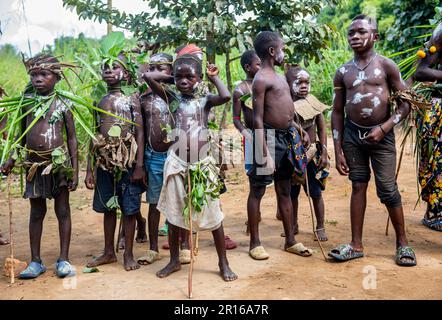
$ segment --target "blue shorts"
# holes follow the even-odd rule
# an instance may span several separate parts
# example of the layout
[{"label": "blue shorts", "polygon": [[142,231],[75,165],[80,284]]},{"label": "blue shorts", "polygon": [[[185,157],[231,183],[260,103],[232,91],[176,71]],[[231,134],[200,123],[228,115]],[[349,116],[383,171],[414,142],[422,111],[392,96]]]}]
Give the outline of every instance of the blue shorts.
[{"label": "blue shorts", "polygon": [[[307,166],[307,171],[310,197],[316,199],[321,197],[322,193],[322,188],[323,188],[320,182],[315,178],[316,174],[315,165],[313,161],[310,161]],[[297,199],[299,195],[301,187],[302,186],[298,184],[296,185],[292,185],[291,188],[291,194],[290,194],[292,199]],[[306,193],[306,185],[304,182],[303,187],[303,188]]]},{"label": "blue shorts", "polygon": [[140,212],[141,204],[141,195],[145,190],[143,183],[132,183],[130,179],[133,169],[130,169],[129,172],[123,172],[121,180],[117,184],[114,191],[114,176],[113,172],[106,171],[98,167],[97,169],[93,203],[93,210],[100,213],[107,213],[114,210],[108,208],[106,204],[114,195],[118,196],[118,202],[123,215],[133,215]]},{"label": "blue shorts", "polygon": [[146,196],[146,201],[150,204],[157,204],[159,200],[160,195],[163,183],[163,178],[164,164],[166,160],[167,156],[167,152],[157,152],[148,146],[145,151],[145,164],[146,172],[148,180],[148,184]]}]

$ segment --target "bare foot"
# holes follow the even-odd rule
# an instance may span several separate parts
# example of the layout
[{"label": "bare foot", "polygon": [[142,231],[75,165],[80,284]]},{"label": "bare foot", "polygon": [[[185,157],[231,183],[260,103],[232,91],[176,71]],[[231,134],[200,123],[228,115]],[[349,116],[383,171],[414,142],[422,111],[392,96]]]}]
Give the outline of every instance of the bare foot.
[{"label": "bare foot", "polygon": [[121,237],[118,243],[118,249],[120,250],[124,250],[125,248],[125,237]]},{"label": "bare foot", "polygon": [[87,267],[90,268],[95,267],[101,265],[113,263],[117,261],[117,258],[115,254],[114,253],[110,255],[108,255],[104,254],[100,256],[95,258],[87,264]]},{"label": "bare foot", "polygon": [[220,274],[223,279],[223,280],[227,281],[227,282],[236,280],[238,277],[230,268],[228,264],[219,264],[220,272]]},{"label": "bare foot", "polygon": [[162,278],[166,277],[173,273],[178,271],[181,269],[181,265],[179,261],[170,261],[165,267],[156,273],[157,277]]},{"label": "bare foot", "polygon": [[[316,232],[318,239],[322,242],[328,241],[328,237],[327,236],[324,228],[319,228],[315,230],[317,231]],[[315,240],[316,242],[316,238],[315,236]]]},{"label": "bare foot", "polygon": [[133,256],[129,257],[124,256],[124,267],[126,271],[128,271],[135,270],[140,268],[140,265],[134,260]]},{"label": "bare foot", "polygon": [[143,243],[147,242],[146,224],[146,220],[147,219],[143,218],[142,219],[143,222],[137,225],[137,231],[136,242],[139,243]]}]

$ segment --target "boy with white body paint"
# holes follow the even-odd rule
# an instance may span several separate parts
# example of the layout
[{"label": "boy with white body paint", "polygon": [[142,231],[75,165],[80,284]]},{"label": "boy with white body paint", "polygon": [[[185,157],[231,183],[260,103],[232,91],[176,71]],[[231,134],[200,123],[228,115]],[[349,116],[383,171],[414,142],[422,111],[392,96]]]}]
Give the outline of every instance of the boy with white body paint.
[{"label": "boy with white body paint", "polygon": [[336,164],[336,168],[341,175],[348,175],[352,183],[351,210],[352,239],[351,243],[342,245],[332,250],[329,255],[337,260],[342,261],[363,257],[362,233],[366,202],[366,192],[370,176],[369,162],[371,162],[375,178],[377,193],[382,203],[386,205],[396,233],[396,264],[403,266],[411,266],[416,265],[416,258],[413,249],[409,247],[405,232],[403,210],[395,176],[396,166],[396,154],[395,139],[393,127],[410,113],[410,103],[399,101],[398,108],[391,114],[389,106],[389,100],[391,91],[395,92],[406,89],[397,66],[390,60],[377,54],[374,50],[374,44],[379,38],[376,23],[372,18],[364,15],[358,15],[353,19],[348,31],[348,41],[355,55],[353,59],[345,64],[337,70],[334,80],[335,97],[333,102],[332,125]]}]

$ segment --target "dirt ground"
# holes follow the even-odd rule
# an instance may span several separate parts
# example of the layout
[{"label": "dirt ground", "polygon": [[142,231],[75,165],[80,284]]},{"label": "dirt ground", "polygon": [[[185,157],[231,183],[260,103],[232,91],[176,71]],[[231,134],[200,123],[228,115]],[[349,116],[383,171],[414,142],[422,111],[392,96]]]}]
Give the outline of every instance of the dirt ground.
[{"label": "dirt ground", "polygon": [[[217,274],[217,258],[211,234],[207,231],[200,234],[199,254],[196,258],[193,279],[194,299],[414,299],[442,299],[442,238],[440,233],[429,230],[420,224],[424,209],[422,203],[413,211],[417,198],[415,160],[406,151],[398,181],[403,200],[407,233],[411,244],[417,252],[418,266],[413,268],[398,267],[394,262],[395,242],[394,231],[391,225],[389,236],[385,235],[387,212],[376,196],[374,182],[370,183],[364,233],[365,258],[343,263],[326,263],[312,234],[311,218],[306,195],[301,195],[299,213],[300,234],[295,238],[316,251],[312,257],[304,258],[283,251],[282,225],[275,217],[276,207],[274,188],[268,188],[262,203],[262,220],[260,230],[262,242],[270,255],[270,259],[263,261],[252,260],[248,255],[248,238],[245,233],[246,207],[248,191],[248,180],[241,165],[228,170],[227,193],[222,196],[222,207],[226,217],[224,224],[225,232],[239,244],[238,248],[227,252],[232,269],[240,276],[237,281],[226,283]],[[186,299],[188,266],[183,266],[182,270],[164,279],[156,278],[155,273],[167,263],[169,252],[161,249],[163,260],[130,272],[124,271],[122,264],[122,252],[118,254],[119,262],[99,267],[100,273],[84,274],[80,272],[87,261],[100,252],[103,246],[102,217],[91,210],[92,194],[82,185],[71,197],[73,228],[70,255],[71,262],[76,266],[78,276],[61,281],[54,275],[54,266],[59,250],[57,222],[51,201],[46,218],[42,242],[42,258],[49,270],[38,279],[27,281],[18,280],[11,286],[7,277],[0,276],[0,299]],[[349,201],[351,186],[347,178],[339,176],[332,163],[331,175],[324,195],[329,241],[323,244],[326,252],[336,245],[350,241]],[[14,214],[14,248],[16,258],[26,261],[30,258],[27,224],[29,212],[29,202],[20,198],[18,193],[13,202]],[[4,234],[8,234],[8,214],[6,196],[3,191],[0,200],[0,226]],[[139,257],[148,249],[148,243],[134,245],[135,256]],[[9,246],[1,246],[0,251],[0,264],[9,254]],[[143,202],[142,215],[147,216],[147,205]],[[160,245],[166,241],[166,237],[160,237]],[[329,140],[330,151],[333,145]]]}]

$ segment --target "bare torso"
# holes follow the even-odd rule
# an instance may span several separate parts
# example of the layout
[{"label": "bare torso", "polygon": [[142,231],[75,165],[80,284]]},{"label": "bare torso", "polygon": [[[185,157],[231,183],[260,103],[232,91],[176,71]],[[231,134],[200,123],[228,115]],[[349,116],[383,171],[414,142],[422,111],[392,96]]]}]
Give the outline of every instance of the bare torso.
[{"label": "bare torso", "polygon": [[346,92],[345,111],[347,115],[348,119],[362,126],[374,126],[385,122],[390,116],[389,100],[390,94],[390,89],[387,81],[387,77],[383,63],[387,59],[378,54],[364,70],[362,66],[356,66],[352,59],[337,70],[342,74]]},{"label": "bare torso", "polygon": [[[31,128],[26,135],[26,148],[40,152],[49,151],[61,146],[64,145],[63,131],[64,123],[64,112],[67,110],[67,106],[58,99],[54,100],[45,116],[40,118]],[[26,117],[26,128],[30,126],[32,122],[35,118],[33,112]],[[29,153],[29,160],[36,161],[46,160],[33,153]]]},{"label": "bare torso", "polygon": [[208,131],[207,127],[209,111],[206,107],[207,98],[196,98],[184,95],[179,95],[179,107],[174,115],[175,119],[176,139],[173,147],[180,158],[187,162],[194,162],[200,160],[206,156],[208,151]]},{"label": "bare torso", "polygon": [[264,123],[276,129],[287,129],[293,124],[293,103],[289,86],[285,78],[281,75],[277,74],[274,70],[268,68],[264,68],[259,71],[255,77],[255,79],[264,79],[266,86],[266,91],[264,101],[264,112],[263,119]]},{"label": "bare torso", "polygon": [[[128,97],[119,92],[115,93],[108,93],[99,103],[98,107],[104,110],[131,121],[134,121],[137,115],[133,109],[133,103],[132,99],[136,98],[133,96]],[[133,124],[127,122],[116,118],[112,116],[103,114],[102,113],[98,115],[99,132],[107,139],[109,130],[113,125],[118,125],[121,129],[121,137],[126,137],[128,132],[133,132]]]},{"label": "bare torso", "polygon": [[154,94],[149,94],[141,97],[141,107],[145,116],[145,139],[146,145],[150,146],[155,152],[166,152],[169,148],[171,144],[170,142],[166,142],[167,136],[167,130],[165,130],[167,125],[172,125],[171,121],[172,116],[169,110],[167,103],[159,96]]}]

